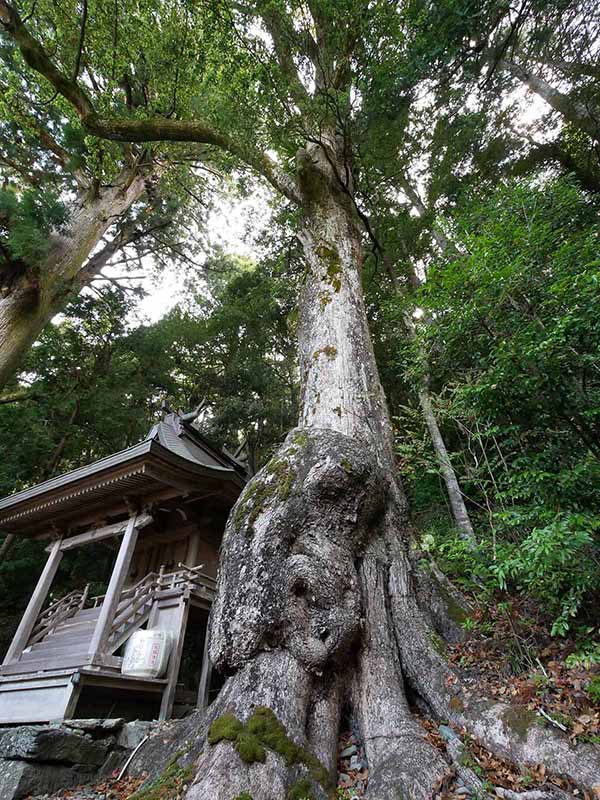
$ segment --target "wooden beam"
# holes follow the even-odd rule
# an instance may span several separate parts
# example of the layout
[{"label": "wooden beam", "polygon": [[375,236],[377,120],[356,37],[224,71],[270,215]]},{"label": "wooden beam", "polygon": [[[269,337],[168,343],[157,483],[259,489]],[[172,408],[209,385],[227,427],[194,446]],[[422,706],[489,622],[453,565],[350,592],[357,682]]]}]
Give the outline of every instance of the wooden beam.
[{"label": "wooden beam", "polygon": [[[129,519],[99,528],[93,529],[71,537],[62,540],[61,545],[62,552],[66,552],[88,543],[100,541],[107,538],[111,538],[120,535],[125,532],[129,523]],[[137,517],[136,527],[138,531],[150,524],[153,520],[152,516],[145,514]],[[50,548],[45,548],[48,553]]]},{"label": "wooden beam", "polygon": [[92,657],[105,655],[106,646],[112,624],[126,578],[128,574],[138,535],[137,521],[138,517],[134,515],[129,519],[111,576],[107,590],[90,644],[89,655]]},{"label": "wooden beam", "polygon": [[4,666],[17,661],[21,656],[23,651],[27,644],[36,621],[45,601],[63,555],[60,540],[56,540],[51,547],[48,559],[22,618],[3,662]]}]

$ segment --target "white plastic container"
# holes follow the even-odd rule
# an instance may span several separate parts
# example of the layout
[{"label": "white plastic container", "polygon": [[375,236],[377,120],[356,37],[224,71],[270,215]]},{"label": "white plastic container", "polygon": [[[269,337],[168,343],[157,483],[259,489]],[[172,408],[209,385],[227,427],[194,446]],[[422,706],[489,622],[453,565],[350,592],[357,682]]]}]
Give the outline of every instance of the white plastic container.
[{"label": "white plastic container", "polygon": [[165,675],[172,646],[172,633],[162,630],[140,630],[133,633],[126,645],[121,670],[122,674],[143,678],[160,678]]}]

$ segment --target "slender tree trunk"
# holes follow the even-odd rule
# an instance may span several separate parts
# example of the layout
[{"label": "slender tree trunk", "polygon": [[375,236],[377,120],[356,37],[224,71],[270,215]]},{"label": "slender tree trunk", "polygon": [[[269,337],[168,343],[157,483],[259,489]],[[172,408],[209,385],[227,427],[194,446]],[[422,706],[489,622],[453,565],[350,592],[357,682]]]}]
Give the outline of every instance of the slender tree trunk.
[{"label": "slender tree trunk", "polygon": [[465,504],[456,473],[450,459],[433,407],[429,386],[429,368],[426,354],[417,338],[412,319],[406,314],[405,325],[409,336],[413,341],[418,350],[418,357],[421,363],[421,375],[417,389],[417,394],[421,410],[430,435],[437,463],[444,482],[454,520],[461,537],[473,547],[476,543],[476,539],[473,527]]},{"label": "slender tree trunk", "polygon": [[404,319],[407,332],[409,337],[414,343],[417,349],[421,372],[417,393],[420,407],[430,435],[437,463],[445,485],[453,517],[461,538],[473,546],[477,543],[473,527],[465,504],[456,473],[450,459],[433,407],[429,386],[429,370],[427,356],[417,338],[414,324],[409,314],[405,314]]},{"label": "slender tree trunk", "polygon": [[[51,319],[64,305],[73,288],[76,277],[104,234],[125,211],[140,197],[144,190],[144,177],[142,173],[126,171],[121,175],[116,185],[101,190],[97,197],[86,196],[79,199],[72,209],[67,230],[52,235],[49,251],[37,268],[27,270],[8,295],[0,299],[0,389],[12,378],[29,349]],[[81,286],[77,282],[75,290],[80,291]]]},{"label": "slender tree trunk", "polygon": [[[435,455],[446,489],[454,521],[462,538],[472,545],[476,544],[474,530],[463,497],[457,476],[449,457],[442,433],[437,421],[431,400],[429,368],[427,355],[417,338],[414,323],[410,314],[406,313],[404,317],[405,327],[409,337],[416,346],[422,374],[417,392],[420,407],[430,435]],[[401,178],[401,185],[416,212],[422,217],[427,213],[427,209],[420,196],[407,178]],[[442,253],[447,254],[451,246],[441,228],[434,223],[432,227],[432,236]],[[421,280],[416,271],[411,265],[410,281],[416,290],[421,286]]]},{"label": "slender tree trunk", "polygon": [[502,60],[500,64],[504,69],[527,85],[537,95],[575,127],[586,133],[596,142],[600,142],[600,108],[587,106],[579,100],[575,100],[568,95],[558,90],[547,82],[544,78],[531,72],[515,62]]},{"label": "slender tree trunk", "polygon": [[453,516],[457,527],[462,538],[471,544],[476,542],[474,531],[453,466],[450,460],[432,405],[427,378],[424,378],[418,390],[418,399],[432,442],[438,464],[445,484]]}]

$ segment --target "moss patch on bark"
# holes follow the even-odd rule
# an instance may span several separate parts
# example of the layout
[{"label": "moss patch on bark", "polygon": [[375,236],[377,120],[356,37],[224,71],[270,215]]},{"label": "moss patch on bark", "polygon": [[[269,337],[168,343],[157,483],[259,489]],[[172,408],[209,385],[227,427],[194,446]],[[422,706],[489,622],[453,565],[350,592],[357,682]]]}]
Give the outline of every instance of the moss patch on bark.
[{"label": "moss patch on bark", "polygon": [[526,739],[530,729],[537,724],[538,718],[537,713],[528,709],[515,706],[510,706],[503,712],[502,716],[504,724],[509,728],[510,732],[522,740]]},{"label": "moss patch on bark", "polygon": [[[269,706],[258,706],[253,712],[245,724],[232,714],[226,714],[214,721],[209,728],[208,741],[212,746],[222,740],[231,741],[244,763],[264,762],[266,757],[265,749],[269,749],[282,757],[288,766],[303,765],[307,768],[312,779],[327,789],[331,789],[329,773],[316,756],[307,749],[298,745],[290,739],[283,725]],[[310,780],[304,779],[306,783],[310,790]],[[307,797],[310,795],[298,795],[298,797]]]},{"label": "moss patch on bark", "polygon": [[432,631],[429,634],[430,641],[436,651],[442,658],[447,659],[448,655],[447,646],[444,640],[436,632]]},{"label": "moss patch on bark", "polygon": [[307,779],[300,779],[293,784],[288,791],[287,796],[287,800],[313,800],[312,787],[311,782]]},{"label": "moss patch on bark", "polygon": [[330,361],[334,360],[337,355],[337,347],[328,345],[317,350],[313,353],[313,359],[316,361],[322,354]]},{"label": "moss patch on bark", "polygon": [[325,264],[325,273],[324,278],[331,286],[335,293],[340,292],[341,286],[341,282],[342,266],[336,249],[328,244],[322,244],[317,247],[315,251],[320,260]]},{"label": "moss patch on bark", "polygon": [[[290,463],[284,457],[274,456],[265,467],[265,474],[256,476],[250,483],[239,501],[233,519],[236,530],[240,530],[245,526],[245,532],[248,536],[252,536],[254,532],[254,524],[260,514],[272,499],[277,498],[283,501],[287,500],[291,493],[295,477],[295,473]],[[290,454],[296,451],[293,447]]]}]

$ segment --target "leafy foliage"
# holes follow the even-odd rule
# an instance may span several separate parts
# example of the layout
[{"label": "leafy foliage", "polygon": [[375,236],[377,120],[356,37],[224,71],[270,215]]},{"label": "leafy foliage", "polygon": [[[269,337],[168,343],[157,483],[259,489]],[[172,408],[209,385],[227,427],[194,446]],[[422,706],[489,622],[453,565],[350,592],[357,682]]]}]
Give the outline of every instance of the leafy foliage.
[{"label": "leafy foliage", "polygon": [[[536,182],[522,181],[501,185],[490,198],[468,195],[451,220],[457,247],[450,257],[434,262],[417,302],[428,322],[419,327],[420,340],[427,351],[437,408],[462,486],[478,523],[480,563],[473,569],[467,550],[450,534],[425,523],[429,545],[453,573],[467,577],[474,574],[490,586],[524,593],[541,601],[550,616],[553,634],[565,634],[579,614],[591,609],[597,594],[600,517],[598,513],[600,373],[600,331],[598,324],[599,233],[596,201],[583,193],[571,179]],[[425,516],[432,514],[431,496],[443,497],[422,423],[409,406],[401,413],[397,424],[409,435],[399,445],[416,505]],[[420,364],[405,344],[398,355],[408,381],[414,381]],[[399,308],[392,303],[390,313],[396,320]]]}]

